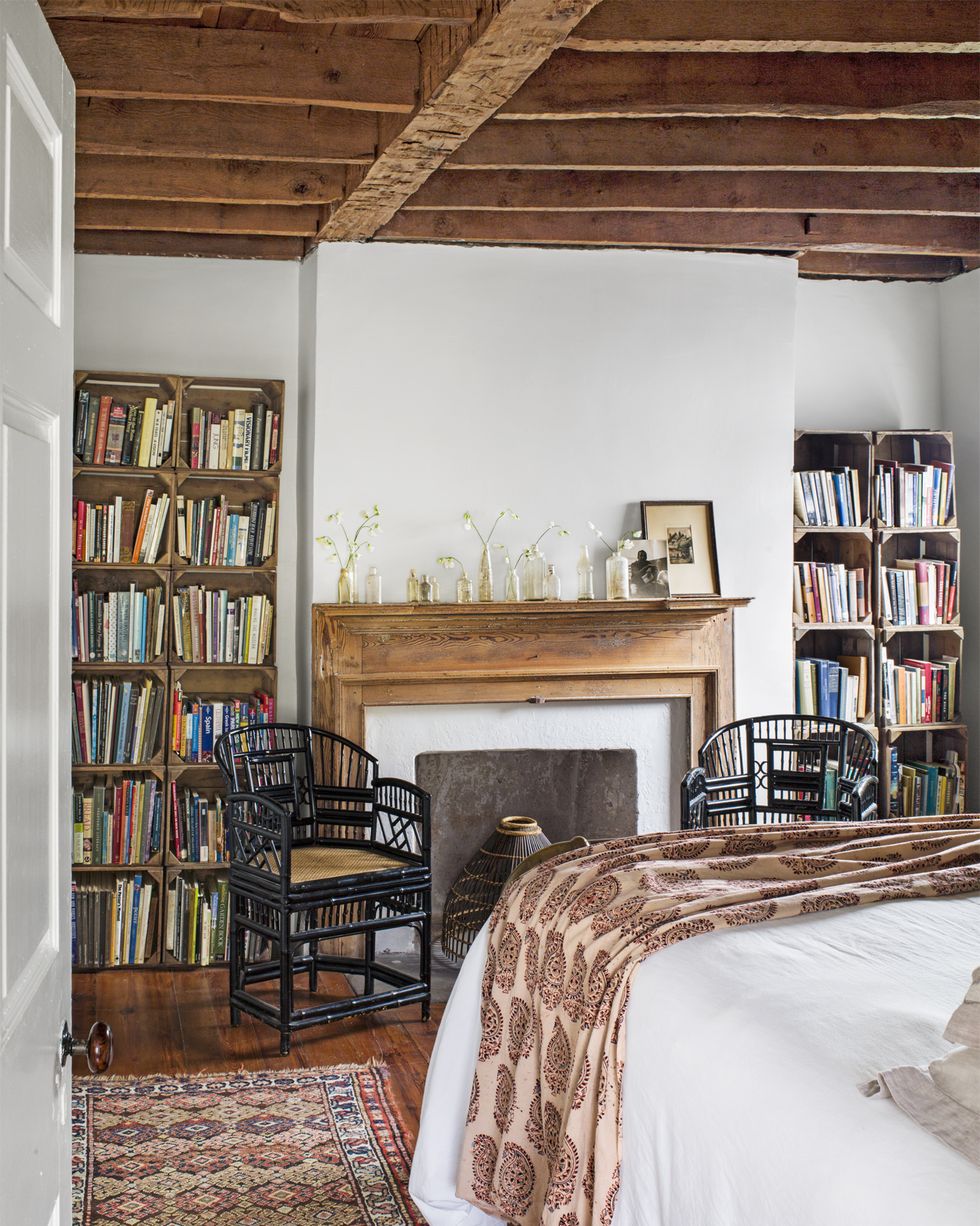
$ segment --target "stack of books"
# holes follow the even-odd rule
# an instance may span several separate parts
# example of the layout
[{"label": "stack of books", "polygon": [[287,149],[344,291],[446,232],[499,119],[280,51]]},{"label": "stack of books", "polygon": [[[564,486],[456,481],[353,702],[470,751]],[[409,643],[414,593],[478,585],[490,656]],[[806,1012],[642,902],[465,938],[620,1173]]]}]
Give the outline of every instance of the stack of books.
[{"label": "stack of books", "polygon": [[268,658],[272,645],[273,605],[269,598],[261,594],[231,598],[227,590],[209,590],[201,585],[177,589],[172,598],[174,625],[174,649],[177,657],[187,663],[230,664],[261,664]]},{"label": "stack of books", "polygon": [[193,763],[213,761],[214,743],[225,733],[239,727],[275,722],[275,701],[272,695],[261,691],[249,698],[206,698],[185,696],[179,680],[174,687],[171,748],[183,761]]},{"label": "stack of books", "polygon": [[163,654],[165,619],[164,591],[160,586],[138,591],[136,583],[130,583],[128,590],[104,592],[79,592],[77,578],[73,583],[72,618],[72,659],[81,662],[143,663],[160,658]]},{"label": "stack of books", "polygon": [[900,763],[897,747],[890,747],[890,787],[891,813],[897,817],[958,814],[965,810],[965,766],[956,751],[949,750],[942,762],[915,761]]},{"label": "stack of books", "polygon": [[225,496],[186,500],[182,494],[176,500],[177,553],[192,565],[256,567],[274,554],[277,500],[256,500],[248,503],[239,511],[230,508]]},{"label": "stack of books", "polygon": [[118,496],[106,503],[90,502],[78,497],[73,501],[73,556],[75,561],[85,563],[117,563],[154,564],[159,556],[166,526],[170,499],[168,494],[162,492],[155,499],[153,490],[147,490],[137,523],[134,501]]},{"label": "stack of books", "polygon": [[843,564],[833,563],[797,562],[794,566],[794,611],[800,620],[809,623],[850,623],[864,621],[868,613],[865,573],[863,568],[848,570]]},{"label": "stack of books", "polygon": [[73,860],[75,864],[94,865],[145,864],[160,852],[163,826],[164,786],[155,778],[126,778],[110,785],[105,780],[93,782],[90,792],[75,787],[72,796],[73,835]]},{"label": "stack of books", "polygon": [[227,846],[224,807],[221,795],[212,800],[187,787],[179,789],[175,779],[171,784],[172,848],[175,856],[182,862],[224,862],[227,858]]},{"label": "stack of books", "polygon": [[103,678],[73,679],[72,730],[72,761],[74,765],[99,764],[134,764],[151,760],[158,749],[165,699],[165,688],[152,678],[132,680],[107,677]]},{"label": "stack of books", "polygon": [[894,527],[943,527],[953,518],[953,464],[939,462],[928,464],[901,464],[894,461],[880,461],[875,468],[874,493],[877,516],[882,525]]},{"label": "stack of books", "polygon": [[155,946],[156,918],[155,882],[138,873],[116,879],[113,885],[73,880],[71,902],[71,936],[72,964],[78,966],[108,966],[139,965],[145,962]]},{"label": "stack of books", "polygon": [[882,567],[881,597],[883,615],[893,625],[940,625],[953,623],[957,617],[958,577],[958,563],[934,559],[900,559],[894,567]]},{"label": "stack of books", "polygon": [[811,658],[799,658],[796,665],[796,714],[842,719],[855,723],[868,720],[871,716],[868,681],[869,675],[868,658],[864,656],[841,656],[834,660]]},{"label": "stack of books", "polygon": [[957,706],[958,658],[944,655],[938,660],[930,661],[907,658],[897,664],[885,655],[882,661],[882,703],[886,722],[898,725],[915,725],[952,722],[956,720]]},{"label": "stack of books", "polygon": [[86,465],[126,466],[148,468],[160,468],[172,450],[175,402],[167,401],[160,405],[157,397],[146,397],[143,403],[122,404],[110,395],[96,397],[85,387],[78,391],[75,408],[73,450],[77,460]]},{"label": "stack of books", "polygon": [[856,527],[862,525],[861,504],[858,471],[853,468],[840,467],[831,469],[794,472],[794,511],[798,521],[809,526],[829,526]]},{"label": "stack of books", "polygon": [[280,413],[268,405],[257,404],[248,409],[237,409],[222,411],[191,408],[189,415],[190,440],[189,465],[191,469],[210,469],[230,471],[261,471],[275,467],[279,461]]},{"label": "stack of books", "polygon": [[229,900],[227,879],[210,879],[200,880],[177,876],[168,885],[165,949],[180,961],[193,965],[206,966],[217,961],[226,961],[228,957],[228,912]]}]

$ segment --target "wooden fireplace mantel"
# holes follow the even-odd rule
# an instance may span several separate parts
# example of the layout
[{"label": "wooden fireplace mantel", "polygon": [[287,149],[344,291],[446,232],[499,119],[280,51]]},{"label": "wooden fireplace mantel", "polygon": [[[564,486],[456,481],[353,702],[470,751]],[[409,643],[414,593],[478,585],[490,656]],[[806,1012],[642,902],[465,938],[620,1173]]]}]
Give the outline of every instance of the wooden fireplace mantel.
[{"label": "wooden fireplace mantel", "polygon": [[363,744],[365,739],[365,708],[374,706],[562,700],[643,699],[684,699],[688,702],[690,758],[714,728],[733,719],[733,611],[750,603],[748,598],[705,597],[655,601],[352,605],[315,604],[312,610],[313,722]]}]

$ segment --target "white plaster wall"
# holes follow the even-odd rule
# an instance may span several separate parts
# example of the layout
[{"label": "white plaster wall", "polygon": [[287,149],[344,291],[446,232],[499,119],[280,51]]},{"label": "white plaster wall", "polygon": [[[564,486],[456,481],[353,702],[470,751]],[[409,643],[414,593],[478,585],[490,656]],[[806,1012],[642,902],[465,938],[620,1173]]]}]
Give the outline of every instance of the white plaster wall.
[{"label": "white plaster wall", "polygon": [[286,428],[281,487],[277,644],[279,712],[286,719],[297,713],[296,620],[297,528],[297,369],[299,264],[287,262],[81,255],[76,257],[75,363],[77,368],[284,379],[286,383]]},{"label": "white plaster wall", "polygon": [[968,804],[970,811],[980,810],[980,269],[940,285],[942,397],[944,427],[954,432],[955,458],[957,469],[957,506],[961,535],[961,618],[966,630],[962,699],[963,715],[971,734]]},{"label": "white plaster wall", "polygon": [[[646,252],[501,249],[379,244],[322,246],[317,254],[317,351],[314,516],[310,536],[323,531],[325,514],[339,507],[350,515],[377,499],[383,506],[385,527],[375,555],[389,599],[403,600],[408,567],[432,571],[437,554],[458,553],[475,572],[479,542],[460,527],[464,509],[483,522],[508,505],[523,515],[500,535],[515,551],[555,518],[572,534],[546,547],[572,593],[577,546],[589,539],[589,519],[612,535],[640,526],[641,499],[714,499],[723,593],[753,597],[753,605],[736,615],[737,708],[743,714],[786,709],[790,701],[790,533],[779,528],[788,522],[793,420],[793,351],[796,269],[793,261],[752,256]],[[313,599],[335,600],[337,568],[313,545]]]},{"label": "white plaster wall", "polygon": [[800,280],[797,291],[796,354],[796,424],[801,428],[881,429],[938,428],[941,422],[939,327],[939,285],[902,282]]}]

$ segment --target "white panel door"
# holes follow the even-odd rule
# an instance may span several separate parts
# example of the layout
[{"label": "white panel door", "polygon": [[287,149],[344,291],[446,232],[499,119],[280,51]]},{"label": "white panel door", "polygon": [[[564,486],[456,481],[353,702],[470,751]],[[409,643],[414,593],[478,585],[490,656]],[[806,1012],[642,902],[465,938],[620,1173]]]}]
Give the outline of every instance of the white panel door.
[{"label": "white panel door", "polygon": [[70,1017],[70,961],[69,562],[72,371],[72,278],[74,89],[36,0],[0,0],[0,477],[0,1222],[5,1226],[67,1226],[70,1221],[70,1065],[62,1069],[59,1043],[63,1022]]}]

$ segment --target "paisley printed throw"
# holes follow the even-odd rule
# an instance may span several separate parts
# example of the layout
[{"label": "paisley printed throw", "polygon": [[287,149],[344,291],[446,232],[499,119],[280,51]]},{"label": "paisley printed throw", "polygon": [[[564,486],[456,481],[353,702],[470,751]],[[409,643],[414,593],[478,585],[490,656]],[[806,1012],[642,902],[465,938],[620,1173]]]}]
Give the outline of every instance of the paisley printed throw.
[{"label": "paisley printed throw", "polygon": [[504,893],[493,914],[483,987],[482,1034],[457,1182],[458,1196],[509,1222],[550,1226],[611,1226],[619,1183],[622,1066],[630,980],[639,962],[659,949],[700,933],[795,915],[901,899],[980,891],[980,816],[906,822],[824,823],[643,835],[565,854],[518,879]]}]

